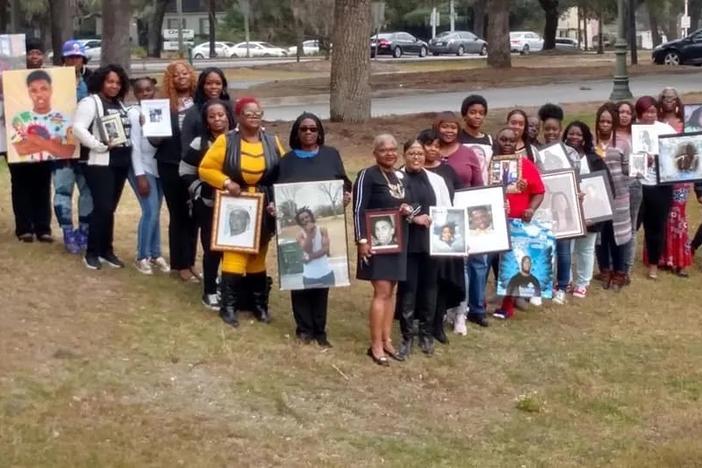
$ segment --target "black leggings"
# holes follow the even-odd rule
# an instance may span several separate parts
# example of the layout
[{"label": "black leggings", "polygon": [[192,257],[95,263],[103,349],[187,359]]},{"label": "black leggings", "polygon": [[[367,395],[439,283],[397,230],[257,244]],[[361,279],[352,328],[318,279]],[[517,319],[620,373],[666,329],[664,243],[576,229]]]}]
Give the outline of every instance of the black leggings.
[{"label": "black leggings", "polygon": [[114,254],[113,246],[114,230],[114,216],[127,178],[129,166],[122,167],[87,165],[84,169],[84,174],[93,199],[93,211],[90,218],[86,255],[104,256]]},{"label": "black leggings", "polygon": [[642,218],[645,236],[645,244],[647,252],[649,265],[658,265],[666,240],[666,224],[672,204],[673,186],[647,186],[643,185],[643,207]]},{"label": "black leggings", "polygon": [[184,270],[194,266],[197,247],[197,226],[194,219],[189,212],[188,205],[189,195],[186,187],[178,172],[178,164],[163,163],[159,162],[158,167],[159,176],[162,184],[164,195],[169,213],[169,224],[168,228],[169,240],[170,263],[172,270]]},{"label": "black leggings", "polygon": [[51,219],[51,178],[52,162],[37,162],[35,163],[18,163],[8,164],[11,177],[11,191],[12,205],[15,216],[15,234],[18,236],[26,234],[34,234],[38,236],[51,233],[50,223]]},{"label": "black leggings", "polygon": [[[418,334],[424,336],[432,336],[434,329],[438,284],[438,266],[436,261],[430,257],[428,253],[408,253],[407,258],[407,280],[399,283],[397,293],[397,303],[399,310],[400,327],[403,338],[407,339]],[[419,329],[415,325],[415,320],[419,321]]]}]

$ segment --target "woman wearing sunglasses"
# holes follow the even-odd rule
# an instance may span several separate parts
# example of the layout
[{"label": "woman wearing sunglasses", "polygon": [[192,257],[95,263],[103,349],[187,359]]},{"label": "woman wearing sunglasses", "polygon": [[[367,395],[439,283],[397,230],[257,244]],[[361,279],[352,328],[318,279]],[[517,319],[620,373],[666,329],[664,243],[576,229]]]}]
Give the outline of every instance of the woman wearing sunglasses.
[{"label": "woman wearing sunglasses", "polygon": [[[303,265],[303,282],[305,289],[291,291],[291,300],[294,318],[296,323],[296,337],[305,344],[315,341],[322,347],[331,347],[326,335],[327,309],[329,286],[334,284],[334,274],[329,264],[329,236],[326,228],[316,224],[314,215],[308,207],[297,207],[296,221],[300,228],[297,240],[307,257]],[[290,135],[289,143],[291,151],[284,156],[279,165],[277,183],[312,182],[334,180],[344,180],[343,202],[345,207],[351,200],[351,182],[346,174],[340,154],[335,148],[325,145],[325,134],[321,121],[316,115],[305,112],[299,116],[293,124]]]}]

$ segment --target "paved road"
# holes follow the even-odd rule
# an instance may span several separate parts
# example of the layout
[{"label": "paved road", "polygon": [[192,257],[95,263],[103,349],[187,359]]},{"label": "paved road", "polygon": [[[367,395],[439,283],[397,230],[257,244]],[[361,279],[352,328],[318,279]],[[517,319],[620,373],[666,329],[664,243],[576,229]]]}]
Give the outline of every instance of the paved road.
[{"label": "paved road", "polygon": [[[458,92],[439,92],[372,99],[372,113],[374,117],[396,114],[401,115],[448,110],[457,111],[463,98],[472,91],[481,94],[489,101],[490,108],[529,107],[538,106],[546,102],[561,103],[572,103],[602,101],[607,100],[612,90],[612,80],[584,80],[545,86],[533,86],[472,90],[468,88]],[[702,71],[688,74],[663,74],[640,76],[631,79],[630,87],[634,96],[648,95],[657,95],[664,86],[672,86],[678,89],[681,93],[698,92],[702,91]],[[310,103],[310,98],[305,105],[305,99],[301,97],[300,104],[275,106],[266,106],[266,119],[292,121],[304,110],[315,113],[324,119],[329,118],[329,103]]]}]

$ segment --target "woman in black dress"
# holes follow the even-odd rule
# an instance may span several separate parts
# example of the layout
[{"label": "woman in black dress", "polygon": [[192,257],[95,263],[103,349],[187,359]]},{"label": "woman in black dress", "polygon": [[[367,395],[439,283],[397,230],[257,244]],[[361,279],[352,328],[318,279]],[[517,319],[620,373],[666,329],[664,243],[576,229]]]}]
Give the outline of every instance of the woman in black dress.
[{"label": "woman in black dress", "polygon": [[[340,154],[336,149],[325,145],[324,129],[320,120],[315,114],[303,113],[296,120],[292,126],[289,143],[291,150],[281,159],[278,169],[279,173],[276,183],[313,182],[339,179],[344,181],[344,206],[350,202],[351,181],[347,177]],[[329,287],[316,287],[315,288],[291,291],[291,302],[296,325],[296,335],[304,343],[309,343],[314,339],[321,347],[331,347],[326,335],[326,324]],[[314,215],[307,218],[318,236],[321,228],[314,226]],[[303,208],[297,215],[301,220],[305,214]],[[306,236],[300,241],[305,242],[311,236]]]},{"label": "woman in black dress", "polygon": [[[378,365],[389,366],[388,355],[396,359],[397,355],[391,341],[391,333],[395,309],[394,292],[398,281],[404,281],[406,277],[407,251],[403,244],[400,253],[374,253],[371,246],[366,224],[366,211],[375,209],[396,210],[403,216],[411,214],[411,208],[406,202],[405,187],[402,174],[394,168],[398,158],[396,139],[386,133],[375,138],[372,150],[377,164],[360,171],[353,187],[355,238],[358,249],[357,279],[371,281],[374,291],[369,314],[370,323],[371,345],[367,353]],[[393,226],[395,230],[402,230],[402,238],[406,238],[406,224],[402,222],[397,226]]]}]

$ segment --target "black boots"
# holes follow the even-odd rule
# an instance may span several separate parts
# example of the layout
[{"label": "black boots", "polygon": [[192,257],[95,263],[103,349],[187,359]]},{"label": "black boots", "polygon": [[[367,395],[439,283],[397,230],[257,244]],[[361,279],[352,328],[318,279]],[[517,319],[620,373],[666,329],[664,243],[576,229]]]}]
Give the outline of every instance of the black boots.
[{"label": "black boots", "polygon": [[246,275],[249,280],[252,288],[251,292],[253,305],[253,312],[258,321],[265,323],[270,323],[271,317],[268,308],[269,295],[272,285],[272,278],[268,277],[265,272],[260,273],[250,274]]},{"label": "black boots", "polygon": [[403,337],[403,340],[401,344],[400,349],[397,355],[398,356],[397,361],[403,361],[407,359],[411,353],[414,341],[414,336],[409,336],[407,337]]},{"label": "black boots", "polygon": [[237,300],[244,276],[236,274],[223,272],[221,278],[221,297],[220,310],[219,314],[223,321],[233,327],[239,327],[238,314],[238,305]]}]

